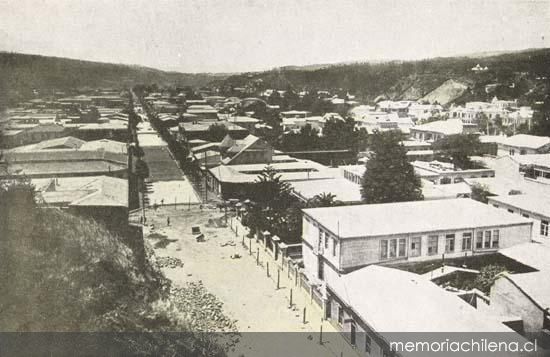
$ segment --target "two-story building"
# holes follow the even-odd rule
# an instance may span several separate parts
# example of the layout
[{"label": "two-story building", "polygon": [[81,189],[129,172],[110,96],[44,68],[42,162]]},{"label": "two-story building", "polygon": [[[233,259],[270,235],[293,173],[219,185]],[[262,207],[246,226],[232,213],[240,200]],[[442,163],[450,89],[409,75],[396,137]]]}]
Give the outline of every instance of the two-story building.
[{"label": "two-story building", "polygon": [[371,264],[388,264],[409,261],[419,261],[493,253],[500,249],[531,241],[532,221],[518,215],[512,215],[504,211],[467,198],[378,204],[304,209],[302,239],[304,263],[306,274],[311,281],[320,283],[329,282],[341,275]]}]

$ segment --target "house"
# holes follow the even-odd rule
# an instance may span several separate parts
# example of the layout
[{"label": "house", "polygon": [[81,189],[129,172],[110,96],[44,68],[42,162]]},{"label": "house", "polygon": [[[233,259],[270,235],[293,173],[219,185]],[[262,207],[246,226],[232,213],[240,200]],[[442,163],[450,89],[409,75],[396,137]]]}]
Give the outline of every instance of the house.
[{"label": "house", "polygon": [[513,156],[514,155],[539,154],[550,153],[550,137],[538,136],[523,134],[518,134],[502,140],[498,144],[498,156],[507,155]]},{"label": "house", "polygon": [[244,116],[229,116],[224,119],[228,122],[244,128],[248,130],[250,132],[254,132],[255,128],[255,125],[260,123],[261,121],[258,119],[250,117]]},{"label": "house", "polygon": [[273,148],[264,140],[253,135],[249,135],[241,140],[234,140],[228,134],[220,144],[219,148],[223,158],[221,162],[225,165],[228,165],[259,164],[257,163],[267,164],[272,162]]},{"label": "house", "polygon": [[[397,350],[400,342],[407,339],[418,339],[421,333],[428,334],[436,332],[464,334],[471,333],[481,336],[485,333],[503,333],[515,341],[526,341],[523,337],[515,333],[497,318],[477,310],[456,295],[439,287],[428,279],[413,273],[387,267],[371,265],[342,276],[326,284],[326,298],[324,304],[325,316],[356,349],[358,355],[373,356],[394,356],[409,355],[404,351]],[[472,334],[466,334],[465,339],[471,340]],[[417,350],[412,356],[420,355]]]},{"label": "house", "polygon": [[392,203],[304,209],[303,216],[302,247],[305,271],[311,281],[330,281],[337,278],[338,274],[345,274],[364,266],[372,264],[388,264],[409,261],[421,261],[493,253],[500,249],[531,241],[532,221],[517,215],[511,215],[504,211],[467,198]]},{"label": "house", "polygon": [[411,163],[414,168],[417,175],[422,178],[437,184],[447,184],[463,182],[466,178],[475,178],[494,177],[495,173],[493,169],[472,169],[464,170],[456,169],[453,164],[437,161],[414,161]]},{"label": "house", "polygon": [[441,120],[415,126],[410,129],[411,137],[417,140],[432,142],[447,136],[457,134],[462,134],[477,133],[477,125],[465,123],[459,119],[449,119],[447,120]]},{"label": "house", "polygon": [[92,176],[99,176],[103,175],[122,178],[127,177],[128,156],[123,153],[116,153],[100,150],[89,151],[71,150],[37,150],[39,151],[19,152],[6,152],[2,159],[6,167],[5,171],[0,172],[0,178],[14,178],[19,177],[38,178],[61,177]]},{"label": "house", "polygon": [[225,126],[229,135],[234,138],[242,139],[248,135],[248,130],[233,123],[225,121],[220,121],[215,123],[211,121],[195,121],[191,122],[187,122],[179,123],[178,127],[174,128],[170,128],[170,132],[172,135],[179,136],[185,141],[198,139],[210,141],[209,127],[214,124]]},{"label": "house", "polygon": [[536,239],[541,239],[544,241],[550,242],[550,195],[514,194],[516,195],[505,195],[489,197],[489,204],[495,207],[505,209],[510,213],[517,214],[534,221],[533,238]]},{"label": "house", "polygon": [[271,168],[280,175],[282,181],[307,181],[332,178],[336,176],[329,171],[327,167],[314,161],[297,159],[286,155],[273,155],[270,163],[236,164],[231,160],[228,164],[224,164],[208,169],[207,181],[208,189],[218,196],[226,199],[230,198],[249,197],[251,188],[256,182],[259,176],[267,166]]},{"label": "house", "polygon": [[191,114],[196,116],[197,120],[208,121],[218,121],[218,110],[213,107],[209,105],[191,105],[187,107],[186,112],[187,114]]},{"label": "house", "polygon": [[73,213],[91,218],[106,225],[110,229],[118,232],[123,231],[128,224],[128,181],[124,179],[106,176],[89,176],[87,177],[72,177],[32,179],[32,183],[38,192],[43,203],[51,207],[57,207],[68,210]]},{"label": "house", "polygon": [[2,133],[2,142],[1,146],[6,147],[12,147],[30,144],[38,142],[67,136],[71,130],[63,125],[55,123],[49,124],[30,124],[23,128],[19,128],[12,130],[5,130],[9,133]]},{"label": "house", "polygon": [[107,139],[103,139],[90,141],[86,141],[70,136],[60,138],[42,141],[38,143],[17,147],[9,150],[6,152],[23,152],[46,151],[50,151],[54,156],[56,151],[76,150],[79,151],[101,151],[101,150],[113,153],[127,154],[127,144],[122,142],[115,141]]},{"label": "house", "polygon": [[519,332],[532,339],[536,338],[543,347],[550,348],[550,342],[550,249],[547,245],[535,243],[528,243],[501,250],[501,254],[531,267],[536,271],[517,274],[503,272],[495,279],[490,291],[490,306],[494,313],[505,316],[516,316],[520,318],[522,323]]}]

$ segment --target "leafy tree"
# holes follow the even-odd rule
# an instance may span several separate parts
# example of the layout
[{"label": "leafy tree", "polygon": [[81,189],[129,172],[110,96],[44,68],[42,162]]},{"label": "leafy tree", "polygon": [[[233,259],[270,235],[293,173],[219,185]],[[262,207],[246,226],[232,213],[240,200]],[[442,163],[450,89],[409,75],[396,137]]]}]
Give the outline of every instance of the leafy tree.
[{"label": "leafy tree", "polygon": [[456,168],[464,169],[471,169],[478,166],[469,158],[475,155],[480,155],[483,151],[482,145],[479,140],[478,136],[474,134],[456,134],[447,136],[437,141],[432,145],[437,155],[443,156],[443,159],[450,159],[450,160]]},{"label": "leafy tree", "polygon": [[530,132],[532,135],[545,136],[550,136],[550,96],[547,95],[540,110],[536,111],[533,116],[533,124]]},{"label": "leafy tree", "polygon": [[480,273],[474,281],[473,285],[478,289],[487,294],[490,292],[490,289],[494,282],[497,275],[501,273],[506,270],[504,266],[499,265],[495,264],[491,264],[483,267],[480,269]]},{"label": "leafy tree", "polygon": [[371,152],[369,159],[366,164],[366,170],[362,181],[361,192],[363,200],[367,203],[381,203],[422,200],[423,198],[420,178],[415,174],[414,169],[407,159],[405,149],[400,143],[402,139],[402,134],[397,131],[388,131],[384,132],[376,132],[372,135],[370,148]]},{"label": "leafy tree", "polygon": [[223,139],[228,133],[227,127],[221,124],[213,124],[208,127],[207,135],[206,135],[208,140],[214,142],[219,142],[223,140]]},{"label": "leafy tree", "polygon": [[323,147],[328,150],[345,149],[354,148],[355,138],[355,132],[354,134],[355,124],[353,120],[349,118],[344,121],[334,119],[330,119],[326,121],[323,127]]},{"label": "leafy tree", "polygon": [[319,136],[319,132],[315,129],[309,124],[307,124],[300,129],[299,133],[292,132],[281,135],[280,140],[278,147],[285,150],[289,151],[312,150],[317,149],[321,147],[321,140]]},{"label": "leafy tree", "polygon": [[492,195],[489,191],[487,186],[477,183],[471,186],[471,195],[470,197],[475,200],[484,203],[488,203],[488,197]]}]

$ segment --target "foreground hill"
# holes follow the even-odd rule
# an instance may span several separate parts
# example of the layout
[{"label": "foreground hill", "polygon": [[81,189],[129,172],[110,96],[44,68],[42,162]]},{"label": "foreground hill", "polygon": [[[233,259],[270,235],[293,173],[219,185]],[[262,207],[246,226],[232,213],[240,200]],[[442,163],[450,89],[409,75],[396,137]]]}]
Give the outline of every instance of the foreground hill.
[{"label": "foreground hill", "polygon": [[[109,355],[224,355],[223,350],[211,342],[207,336],[195,336],[191,334],[159,334],[159,332],[179,332],[192,330],[192,326],[186,320],[184,312],[176,307],[171,301],[170,283],[161,272],[148,249],[143,250],[143,242],[125,242],[95,222],[68,214],[58,209],[36,207],[33,188],[27,184],[0,185],[0,331],[27,332],[57,331],[84,332],[93,331],[135,333],[124,335],[100,334],[91,338],[84,347],[93,350],[81,351],[77,355],[105,355],[105,348],[110,349]],[[58,346],[82,335],[61,334],[56,336]],[[46,355],[47,345],[44,341],[37,351],[32,351],[31,355]],[[21,346],[17,346],[17,355],[25,355]],[[100,341],[117,344],[112,346],[103,346]],[[11,339],[5,338],[2,343],[8,343]],[[188,294],[188,289],[183,289],[183,294]],[[52,355],[71,355],[66,353]]]},{"label": "foreground hill", "polygon": [[224,78],[224,74],[190,74],[175,72],[168,72],[146,67],[85,61],[64,58],[4,52],[0,52],[0,92],[5,91],[9,94],[19,93],[23,94],[30,93],[33,89],[48,90],[52,89],[61,90],[80,88],[87,88],[110,87],[119,88],[141,83],[149,84],[187,86],[201,86],[217,78]]},{"label": "foreground hill", "polygon": [[[402,99],[418,100],[428,95],[427,100],[447,99],[453,101],[467,100],[471,98],[478,100],[496,95],[500,98],[519,98],[527,103],[539,100],[548,91],[548,84],[540,77],[550,77],[550,49],[534,49],[517,52],[473,55],[460,57],[438,58],[415,61],[395,61],[383,63],[359,63],[323,66],[315,68],[286,67],[263,72],[231,76],[219,84],[227,86],[241,86],[286,89],[290,86],[296,90],[305,89],[341,89],[348,90],[366,100],[372,100],[381,95],[393,100]],[[486,71],[471,71],[478,63],[483,68],[487,67]],[[445,83],[445,86],[438,91],[434,90]],[[459,90],[466,85],[469,90]],[[450,79],[454,81],[444,83]]]}]

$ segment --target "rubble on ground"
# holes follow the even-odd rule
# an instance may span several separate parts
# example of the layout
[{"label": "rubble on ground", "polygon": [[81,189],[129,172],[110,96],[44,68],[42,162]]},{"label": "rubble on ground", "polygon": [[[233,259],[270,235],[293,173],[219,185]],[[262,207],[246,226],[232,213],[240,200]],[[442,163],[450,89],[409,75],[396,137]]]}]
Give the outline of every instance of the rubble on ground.
[{"label": "rubble on ground", "polygon": [[163,268],[167,267],[170,268],[183,268],[184,264],[180,259],[172,257],[166,256],[162,256],[164,257],[157,257],[156,260],[159,267]]},{"label": "rubble on ground", "polygon": [[222,308],[223,304],[217,297],[206,290],[201,281],[197,282],[190,282],[184,287],[174,287],[171,292],[174,302],[180,311],[184,311],[188,316],[188,321],[190,322],[192,330],[198,332],[237,332],[236,324],[236,320],[232,320],[224,314]]}]

